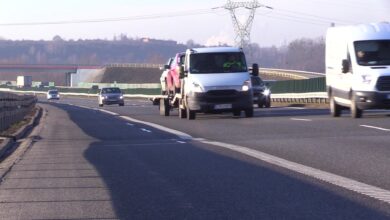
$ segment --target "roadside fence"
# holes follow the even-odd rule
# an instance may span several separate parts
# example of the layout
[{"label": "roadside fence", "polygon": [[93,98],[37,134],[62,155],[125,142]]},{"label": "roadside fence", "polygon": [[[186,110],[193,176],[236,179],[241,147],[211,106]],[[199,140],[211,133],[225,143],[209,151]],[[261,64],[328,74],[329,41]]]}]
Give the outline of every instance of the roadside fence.
[{"label": "roadside fence", "polygon": [[36,96],[30,95],[24,95],[7,92],[0,91],[0,132],[2,132],[9,128],[11,125],[23,120],[26,115],[34,108],[37,101]]}]

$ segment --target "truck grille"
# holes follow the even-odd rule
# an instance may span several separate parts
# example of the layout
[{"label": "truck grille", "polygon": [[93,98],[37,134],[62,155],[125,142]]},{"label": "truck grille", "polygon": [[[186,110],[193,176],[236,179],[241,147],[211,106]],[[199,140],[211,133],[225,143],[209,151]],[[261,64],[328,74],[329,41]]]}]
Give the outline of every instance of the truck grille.
[{"label": "truck grille", "polygon": [[209,94],[207,95],[214,96],[233,96],[237,95],[237,91],[235,90],[213,90],[206,92]]},{"label": "truck grille", "polygon": [[379,92],[380,91],[390,91],[390,76],[381,76],[383,77],[379,77],[377,82],[377,86],[376,86]]},{"label": "truck grille", "polygon": [[212,90],[207,92],[207,100],[208,102],[221,103],[229,103],[233,102],[237,99],[238,95],[238,92],[235,90]]}]

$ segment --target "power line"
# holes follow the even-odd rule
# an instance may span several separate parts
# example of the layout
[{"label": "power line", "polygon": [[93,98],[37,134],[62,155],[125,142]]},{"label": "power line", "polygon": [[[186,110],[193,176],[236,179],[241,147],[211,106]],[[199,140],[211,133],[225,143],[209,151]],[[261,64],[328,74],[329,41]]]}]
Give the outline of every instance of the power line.
[{"label": "power line", "polygon": [[300,12],[283,9],[275,8],[274,11],[291,16],[298,16],[303,18],[307,17],[306,18],[314,20],[319,20],[329,22],[339,22],[345,24],[349,24],[354,23],[357,21],[346,20],[334,18],[324,17],[307,13]]},{"label": "power line", "polygon": [[214,13],[213,9],[199,9],[197,10],[192,10],[175,12],[156,14],[146,15],[142,15],[127,17],[110,18],[96,19],[89,19],[69,20],[55,21],[47,22],[49,21],[29,22],[4,23],[0,23],[0,26],[28,26],[51,25],[56,25],[75,24],[96,23],[113,22],[128,21],[143,20],[163,18],[180,17],[188,16]]}]

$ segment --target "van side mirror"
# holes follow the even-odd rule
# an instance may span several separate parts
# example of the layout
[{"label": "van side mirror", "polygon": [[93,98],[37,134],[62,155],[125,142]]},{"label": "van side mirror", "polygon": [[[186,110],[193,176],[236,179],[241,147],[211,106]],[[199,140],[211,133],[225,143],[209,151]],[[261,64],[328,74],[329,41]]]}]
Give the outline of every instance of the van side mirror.
[{"label": "van side mirror", "polygon": [[186,77],[186,73],[185,72],[184,67],[182,64],[180,67],[179,74],[179,78],[182,79]]},{"label": "van side mirror", "polygon": [[350,72],[350,64],[349,60],[345,59],[343,59],[342,62],[342,73],[346,73]]},{"label": "van side mirror", "polygon": [[252,66],[252,75],[254,76],[258,76],[259,74],[259,68],[258,64],[254,63]]},{"label": "van side mirror", "polygon": [[164,70],[166,70],[170,69],[170,66],[166,64],[165,66],[164,64]]}]

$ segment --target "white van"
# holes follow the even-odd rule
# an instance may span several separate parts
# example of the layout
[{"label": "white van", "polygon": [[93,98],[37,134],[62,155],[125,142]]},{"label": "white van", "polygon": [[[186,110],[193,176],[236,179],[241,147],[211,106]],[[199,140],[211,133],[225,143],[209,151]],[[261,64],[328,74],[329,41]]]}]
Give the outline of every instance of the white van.
[{"label": "white van", "polygon": [[241,48],[223,47],[212,47],[210,48],[201,48],[187,49],[185,57],[185,63],[180,72],[180,76],[183,84],[181,91],[182,98],[179,109],[179,115],[186,115],[188,119],[195,119],[196,112],[233,112],[234,116],[239,116],[243,110],[246,117],[253,117],[253,105],[252,100],[253,96],[250,76],[246,62],[244,53]]},{"label": "white van", "polygon": [[361,118],[364,109],[390,109],[390,23],[386,22],[380,23],[362,24],[362,25],[338,27],[332,27],[328,29],[326,39],[326,82],[330,105],[331,115],[335,117],[339,117],[343,108],[350,108],[352,118]]}]

